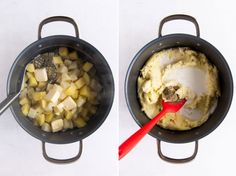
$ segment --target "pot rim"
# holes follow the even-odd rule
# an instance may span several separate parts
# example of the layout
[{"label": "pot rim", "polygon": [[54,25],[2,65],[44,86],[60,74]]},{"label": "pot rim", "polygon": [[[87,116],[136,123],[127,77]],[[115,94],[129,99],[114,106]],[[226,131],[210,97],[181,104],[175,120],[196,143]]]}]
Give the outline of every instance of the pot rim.
[{"label": "pot rim", "polygon": [[[161,43],[161,41],[171,38],[176,37],[187,37],[192,40],[200,41],[208,45],[214,49],[217,54],[221,56],[223,62],[225,63],[226,69],[229,75],[230,79],[230,84],[229,86],[231,91],[230,93],[232,96],[227,98],[230,100],[228,105],[225,109],[224,113],[222,117],[218,123],[215,123],[213,127],[201,135],[195,136],[194,135],[194,139],[190,141],[190,140],[170,141],[165,138],[161,138],[161,137],[156,135],[150,131],[148,134],[153,137],[159,140],[171,143],[187,143],[191,142],[196,141],[206,136],[212,132],[219,126],[226,116],[229,110],[232,103],[233,96],[233,89],[234,87],[232,74],[227,62],[226,61],[222,54],[213,45],[207,41],[199,37],[193,35],[181,33],[173,33],[175,34],[170,34],[156,38],[152,40],[146,44],[136,53],[131,62],[129,65],[125,78],[124,91],[126,103],[128,107],[130,113],[132,117],[139,126],[140,127],[144,126],[140,122],[136,117],[136,116],[132,110],[131,105],[132,102],[130,102],[128,94],[128,81],[134,64],[139,57],[141,53],[142,53],[148,48],[152,45],[156,43]],[[153,53],[163,50],[164,49],[161,49],[154,52]],[[186,131],[189,131],[195,129],[195,128],[191,129]],[[140,104],[139,100],[137,98],[138,103]],[[199,46],[199,43],[195,44]],[[149,59],[147,57],[147,59],[145,62]],[[135,89],[136,93],[138,92]],[[146,115],[145,116],[148,118]]]},{"label": "pot rim", "polygon": [[[67,35],[52,35],[40,39],[35,41],[22,50],[18,56],[15,59],[10,69],[7,80],[7,82],[6,91],[8,96],[10,93],[10,79],[14,70],[16,66],[17,61],[21,58],[25,51],[29,50],[32,47],[36,45],[40,48],[41,43],[50,40],[54,39],[63,38],[68,40],[72,40],[78,43],[78,41],[89,46],[90,47],[95,51],[101,55],[104,63],[109,71],[111,76],[111,84],[110,88],[112,93],[112,95],[110,98],[110,103],[107,109],[103,119],[91,130],[87,133],[82,136],[79,137],[69,141],[64,142],[59,142],[51,141],[47,139],[40,138],[40,137],[33,133],[21,123],[20,118],[18,118],[12,106],[10,106],[10,109],[15,119],[22,128],[29,134],[35,138],[41,141],[54,144],[67,144],[79,141],[84,139],[89,136],[93,133],[103,124],[110,112],[113,105],[114,99],[115,88],[114,83],[114,79],[113,74],[109,65],[107,61],[103,55],[92,45],[84,40],[83,40],[79,38]],[[72,129],[71,131],[80,130],[78,129]],[[60,46],[56,45],[54,45],[58,47]],[[65,133],[63,132],[58,132],[61,133]],[[16,101],[18,100],[17,98]]]}]

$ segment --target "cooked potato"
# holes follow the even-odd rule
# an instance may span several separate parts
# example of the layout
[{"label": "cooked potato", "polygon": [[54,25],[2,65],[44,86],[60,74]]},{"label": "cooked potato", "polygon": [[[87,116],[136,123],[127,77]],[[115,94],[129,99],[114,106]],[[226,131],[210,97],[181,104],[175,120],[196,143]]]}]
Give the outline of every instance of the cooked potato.
[{"label": "cooked potato", "polygon": [[92,63],[83,60],[78,57],[78,53],[75,51],[70,51],[65,47],[59,47],[59,54],[50,53],[50,57],[52,57],[52,62],[55,66],[57,77],[54,83],[48,82],[48,73],[47,66],[43,67],[44,66],[35,65],[35,62],[28,64],[26,68],[26,72],[24,76],[24,87],[19,98],[19,104],[20,104],[22,113],[33,121],[33,124],[39,127],[46,132],[54,132],[63,131],[74,128],[81,128],[85,126],[92,115],[96,113],[98,105],[100,101],[98,94],[101,91],[102,87],[95,75],[96,71]]},{"label": "cooked potato", "polygon": [[51,123],[53,119],[53,115],[54,116],[52,112],[48,112],[50,113],[45,114],[45,120],[47,123]]},{"label": "cooked potato", "polygon": [[93,67],[93,64],[89,62],[85,62],[82,68],[83,68],[84,71],[87,72]]},{"label": "cooked potato", "polygon": [[57,65],[58,64],[63,64],[63,62],[61,56],[53,56],[53,63]]},{"label": "cooked potato", "polygon": [[80,95],[84,96],[85,97],[89,98],[91,93],[91,90],[89,86],[85,86],[81,88],[80,91]]},{"label": "cooked potato", "polygon": [[74,120],[74,124],[79,128],[83,127],[87,124],[86,123],[82,117],[79,117]]},{"label": "cooked potato", "polygon": [[24,97],[20,98],[19,104],[22,105],[26,104],[30,104],[29,99],[27,97]]},{"label": "cooked potato", "polygon": [[75,82],[75,86],[76,85],[78,89],[82,88],[86,83],[85,79],[83,77],[79,79]]},{"label": "cooked potato", "polygon": [[48,123],[44,123],[41,128],[43,131],[47,132],[51,132],[51,127]]},{"label": "cooked potato", "polygon": [[70,96],[74,95],[77,89],[74,83],[69,84],[71,85],[63,92],[68,96]]},{"label": "cooked potato", "polygon": [[59,50],[59,55],[63,57],[67,57],[69,52],[67,48],[65,47],[60,47]]},{"label": "cooked potato", "polygon": [[43,114],[41,114],[37,116],[36,119],[37,122],[39,126],[42,126],[45,122],[45,115]]},{"label": "cooked potato", "polygon": [[90,76],[85,72],[83,75],[83,77],[85,81],[86,85],[89,85],[90,81]]},{"label": "cooked potato", "polygon": [[37,80],[33,77],[30,77],[29,80],[29,86],[32,87],[36,87],[38,84]]},{"label": "cooked potato", "polygon": [[78,55],[76,51],[74,51],[69,54],[69,58],[72,60],[78,60]]},{"label": "cooked potato", "polygon": [[55,120],[51,122],[52,132],[56,132],[62,130],[63,128],[63,120],[62,119],[58,119],[56,120]]},{"label": "cooked potato", "polygon": [[30,107],[29,104],[24,104],[21,108],[22,113],[26,116],[28,115]]},{"label": "cooked potato", "polygon": [[27,71],[31,73],[33,73],[35,70],[34,64],[28,64],[26,68]]},{"label": "cooked potato", "polygon": [[43,99],[45,97],[46,93],[45,91],[41,92],[34,92],[32,95],[32,97],[34,101],[38,101]]}]

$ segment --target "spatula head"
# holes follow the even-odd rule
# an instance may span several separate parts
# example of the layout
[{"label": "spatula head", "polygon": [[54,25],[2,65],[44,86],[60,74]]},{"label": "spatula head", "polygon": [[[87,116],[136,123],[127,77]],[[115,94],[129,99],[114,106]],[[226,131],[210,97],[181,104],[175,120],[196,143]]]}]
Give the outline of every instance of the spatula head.
[{"label": "spatula head", "polygon": [[176,112],[180,110],[186,102],[186,99],[180,99],[179,101],[173,102],[165,102],[163,99],[162,102],[163,109],[166,109],[168,113],[169,112]]}]

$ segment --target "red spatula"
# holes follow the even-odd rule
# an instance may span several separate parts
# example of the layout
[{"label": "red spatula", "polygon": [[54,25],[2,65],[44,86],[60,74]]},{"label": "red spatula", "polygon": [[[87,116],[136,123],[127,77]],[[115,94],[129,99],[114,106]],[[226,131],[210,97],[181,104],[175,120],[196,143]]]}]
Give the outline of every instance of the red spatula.
[{"label": "red spatula", "polygon": [[125,156],[132,148],[134,148],[137,143],[149,132],[164,115],[169,112],[177,112],[185,104],[186,100],[184,99],[181,100],[177,102],[166,102],[163,100],[162,99],[162,104],[163,108],[161,112],[156,116],[140,129],[131,136],[124,142],[119,146],[119,160]]}]

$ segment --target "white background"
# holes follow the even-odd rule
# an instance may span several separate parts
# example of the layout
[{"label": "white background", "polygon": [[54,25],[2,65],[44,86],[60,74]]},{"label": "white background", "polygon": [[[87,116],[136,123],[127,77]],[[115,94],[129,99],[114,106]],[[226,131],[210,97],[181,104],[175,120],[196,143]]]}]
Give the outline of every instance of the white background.
[{"label": "white background", "polygon": [[[196,18],[200,26],[201,37],[214,45],[223,54],[231,68],[234,78],[236,73],[235,67],[236,65],[235,43],[236,37],[235,33],[236,29],[236,14],[234,1],[216,1],[170,0],[150,0],[146,1],[142,0],[120,0],[120,16],[119,20],[120,34],[120,60],[119,75],[120,78],[119,83],[120,96],[119,105],[119,120],[120,124],[119,129],[120,138],[120,143],[124,141],[129,135],[138,130],[138,126],[133,119],[128,111],[124,97],[124,79],[129,64],[136,53],[146,44],[157,37],[159,23],[161,19],[169,15],[180,13],[191,15]],[[213,175],[218,176],[227,174],[232,175],[236,175],[235,164],[236,151],[235,128],[236,120],[235,116],[236,112],[235,103],[235,98],[227,116],[221,125],[213,132],[199,142],[199,149],[198,154],[195,160],[186,164],[172,164],[164,162],[158,157],[157,152],[155,139],[151,136],[147,136],[137,145],[135,149],[119,162],[120,170],[120,176],[145,176],[143,175],[154,176],[158,175],[165,176],[173,175],[178,176],[186,176]],[[163,34],[181,32],[195,35],[194,25],[189,22],[180,21],[169,22],[165,25],[163,30]],[[193,149],[193,144],[191,143],[179,146],[164,143],[163,148],[164,152],[170,156],[177,157],[186,156],[190,155]]]},{"label": "white background", "polygon": [[[49,0],[45,1],[27,0],[5,0],[0,2],[0,66],[0,101],[6,97],[6,85],[8,73],[13,62],[19,53],[26,47],[33,42],[37,40],[37,31],[39,23],[44,19],[50,16],[57,15],[71,16],[79,25],[80,37],[93,45],[102,53],[109,63],[114,75],[115,80],[118,80],[118,5],[110,0],[88,0],[84,1],[72,0]],[[49,163],[42,157],[41,142],[28,134],[18,125],[9,109],[0,117],[0,176],[11,176],[15,175],[22,176],[81,176],[107,175],[112,176],[117,175],[118,165],[117,161],[118,129],[118,120],[117,116],[118,104],[118,97],[116,93],[116,98],[114,102],[112,110],[104,123],[96,132],[84,140],[84,150],[80,159],[74,163],[65,165],[57,165]],[[47,145],[48,151],[52,156],[59,157],[73,156],[78,150],[78,143],[74,143],[68,146]],[[65,34],[74,35],[73,27],[69,24],[65,23],[53,23],[46,25],[43,29],[43,36],[55,34]]]}]

